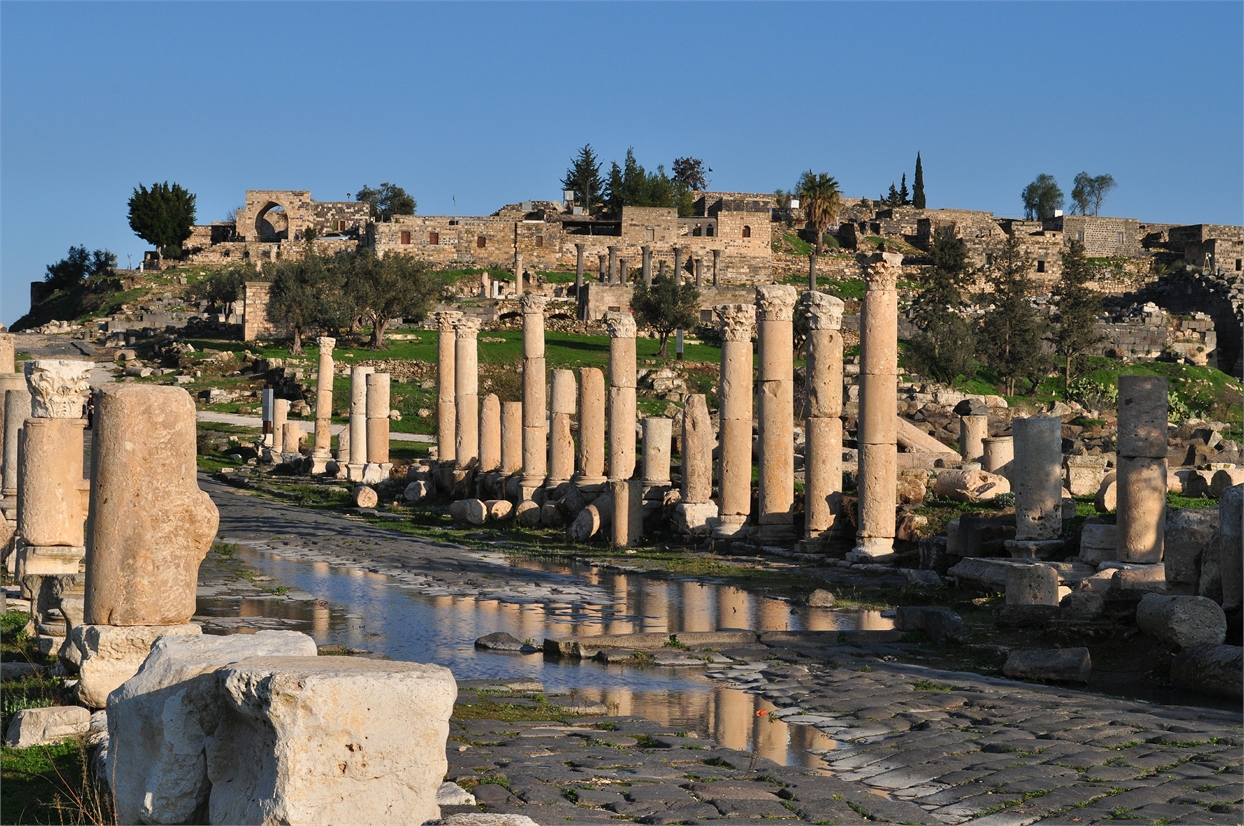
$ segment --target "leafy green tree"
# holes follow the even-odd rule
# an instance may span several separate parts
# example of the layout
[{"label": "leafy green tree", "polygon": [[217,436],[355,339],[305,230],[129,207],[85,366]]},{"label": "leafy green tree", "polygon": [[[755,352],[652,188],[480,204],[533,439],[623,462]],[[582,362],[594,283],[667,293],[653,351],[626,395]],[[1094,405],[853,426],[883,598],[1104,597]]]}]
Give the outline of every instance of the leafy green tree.
[{"label": "leafy green tree", "polygon": [[422,319],[444,295],[444,285],[427,263],[407,255],[391,254],[379,259],[367,248],[337,260],[348,273],[348,290],[356,311],[372,328],[369,346],[374,349],[388,349],[383,335],[387,324],[395,318],[407,318],[417,321]]},{"label": "leafy green tree", "polygon": [[400,215],[414,215],[417,208],[416,200],[399,186],[386,182],[374,190],[365,184],[356,194],[356,201],[369,204],[370,218],[374,221],[384,221]]},{"label": "leafy green tree", "polygon": [[261,276],[255,266],[249,262],[235,262],[224,267],[209,277],[196,283],[191,290],[191,294],[196,300],[205,301],[212,307],[219,307],[240,300],[243,296],[245,282],[260,280]]},{"label": "leafy green tree", "polygon": [[1117,185],[1111,174],[1105,174],[1098,176],[1091,176],[1086,172],[1081,172],[1076,175],[1071,195],[1074,204],[1073,212],[1078,211],[1080,215],[1088,215],[1091,208],[1093,216],[1098,216],[1101,204],[1108,193]]},{"label": "leafy green tree", "polygon": [[677,329],[691,330],[698,324],[700,295],[693,283],[680,284],[679,274],[667,273],[654,278],[650,289],[642,284],[635,285],[630,305],[637,315],[637,320],[640,325],[651,328],[657,332],[660,345],[658,357],[663,358],[667,356],[668,337]]},{"label": "leafy green tree", "polygon": [[1072,241],[1062,256],[1062,273],[1052,295],[1054,325],[1048,338],[1056,354],[1063,359],[1064,390],[1070,387],[1074,368],[1082,366],[1084,356],[1104,339],[1097,329],[1097,316],[1101,309],[1101,295],[1089,285],[1094,274],[1082,242]]},{"label": "leafy green tree", "polygon": [[1018,379],[1031,379],[1034,385],[1044,363],[1041,351],[1042,323],[1028,297],[1032,290],[1031,272],[1033,263],[1018,237],[1011,236],[993,259],[991,278],[994,288],[991,307],[982,318],[978,338],[978,346],[986,364],[1004,378],[1008,395],[1014,395]]},{"label": "leafy green tree", "polygon": [[288,325],[292,335],[291,355],[303,355],[302,338],[312,328],[337,329],[349,324],[353,310],[346,293],[346,273],[344,267],[335,265],[308,249],[301,259],[270,262],[263,267],[263,278],[273,281],[267,315],[274,321]]},{"label": "leafy green tree", "polygon": [[707,190],[710,182],[707,173],[712,171],[699,159],[686,157],[675,159],[672,166],[674,180],[684,186],[687,190],[702,191]]},{"label": "leafy green tree", "polygon": [[621,168],[615,161],[611,164],[604,191],[604,202],[610,213],[619,214],[623,206],[650,207],[675,207],[680,216],[690,215],[693,203],[690,189],[683,183],[668,176],[662,166],[658,166],[656,172],[649,172],[635,160],[633,148],[629,148]]},{"label": "leafy green tree", "polygon": [[952,383],[960,376],[973,376],[978,366],[974,358],[974,339],[971,328],[961,314],[965,295],[973,276],[966,241],[956,236],[952,227],[942,227],[935,233],[930,251],[931,265],[922,273],[920,291],[912,303],[911,316],[918,331],[909,344],[907,359],[913,369],[938,381]]},{"label": "leafy green tree", "polygon": [[802,174],[796,185],[796,191],[809,226],[814,231],[815,239],[814,254],[819,255],[822,250],[824,234],[828,227],[837,220],[841,207],[841,192],[837,180],[825,173],[815,173],[810,169]]},{"label": "leafy green tree", "polygon": [[51,265],[47,265],[44,280],[55,290],[67,289],[79,284],[88,277],[113,274],[117,265],[117,256],[106,249],[88,252],[85,246],[71,246],[65,258]]},{"label": "leafy green tree", "polygon": [[561,183],[564,189],[573,192],[575,199],[585,212],[590,214],[594,206],[599,203],[602,184],[600,173],[601,166],[590,145],[586,144],[578,152]]},{"label": "leafy green tree", "polygon": [[1022,195],[1026,218],[1043,220],[1052,217],[1055,211],[1063,208],[1065,202],[1064,195],[1053,176],[1045,173],[1039,175],[1023,190]]},{"label": "leafy green tree", "polygon": [[926,209],[926,201],[921,157],[919,151],[917,156],[913,183],[912,204],[917,209]]},{"label": "leafy green tree", "polygon": [[152,185],[150,190],[140,183],[129,200],[129,225],[137,235],[160,249],[162,255],[175,258],[181,255],[181,245],[190,235],[196,216],[196,196],[175,183],[171,185],[167,182]]}]

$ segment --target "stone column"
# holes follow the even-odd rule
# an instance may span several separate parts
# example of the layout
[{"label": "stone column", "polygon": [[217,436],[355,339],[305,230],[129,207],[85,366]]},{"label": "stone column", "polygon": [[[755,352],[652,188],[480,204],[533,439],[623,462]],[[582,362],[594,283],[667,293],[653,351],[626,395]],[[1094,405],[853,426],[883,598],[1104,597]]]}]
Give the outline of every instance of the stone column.
[{"label": "stone column", "polygon": [[500,469],[503,474],[508,476],[522,469],[523,440],[522,403],[516,401],[502,403],[501,425],[501,449]]},{"label": "stone column", "polygon": [[860,406],[858,434],[859,452],[859,517],[855,553],[863,557],[887,556],[892,553],[896,518],[897,406],[897,282],[902,256],[894,252],[858,256],[865,268],[866,292],[861,311]]},{"label": "stone column", "polygon": [[988,417],[984,415],[969,415],[961,417],[959,443],[961,456],[965,462],[983,463],[984,455],[984,441],[988,434]]},{"label": "stone column", "polygon": [[719,262],[721,251],[720,249],[712,249],[712,285],[715,287],[719,285]]},{"label": "stone column", "polygon": [[673,263],[675,283],[680,285],[684,282],[683,261],[683,252],[682,248],[675,246],[673,253]]},{"label": "stone column", "polygon": [[619,257],[619,271],[618,284],[621,285],[628,283],[629,279],[629,260],[625,257]]},{"label": "stone column", "polygon": [[1011,477],[1015,497],[1016,519],[1016,541],[1056,541],[1061,533],[1061,497],[1062,487],[1061,456],[1062,422],[1059,418],[1039,417],[1012,420],[1014,458]]},{"label": "stone column", "polygon": [[1000,474],[1010,480],[1011,476],[1012,463],[1014,458],[1014,436],[1000,436],[983,439],[983,450],[982,469],[990,473]]},{"label": "stone column", "polygon": [[287,421],[283,426],[283,431],[281,437],[282,450],[281,459],[284,462],[284,457],[294,454],[299,454],[304,435],[305,435],[300,423],[296,421]]},{"label": "stone column", "polygon": [[522,499],[530,499],[537,488],[543,487],[547,474],[548,426],[547,411],[544,318],[545,297],[524,296],[521,304],[523,327],[523,393],[522,408],[523,426]]},{"label": "stone column", "polygon": [[579,320],[585,320],[585,309],[586,305],[584,301],[583,286],[585,242],[576,242],[576,265],[575,294],[578,305],[578,311],[577,316]]},{"label": "stone column", "polygon": [[456,390],[455,352],[456,348],[454,326],[455,322],[462,317],[462,312],[444,311],[434,314],[438,325],[437,368],[437,456],[440,463],[451,463],[455,460],[456,416],[454,399]]},{"label": "stone column", "polygon": [[672,485],[670,475],[672,431],[672,420],[664,417],[647,417],[642,420],[643,446],[642,478],[645,488],[661,487],[668,488]]},{"label": "stone column", "polygon": [[547,487],[551,489],[569,481],[574,471],[574,459],[575,449],[572,433],[572,422],[576,406],[576,389],[573,371],[568,369],[557,369],[552,371],[551,404],[549,449],[550,453]]},{"label": "stone column", "polygon": [[641,246],[642,262],[641,266],[643,283],[645,287],[651,287],[652,281],[652,273],[651,269],[652,257],[652,249],[650,245]]},{"label": "stone column", "polygon": [[607,259],[605,254],[598,254],[599,270],[598,279],[600,283],[607,283],[608,277]]},{"label": "stone column", "polygon": [[604,374],[598,368],[580,368],[578,470],[575,480],[579,488],[602,485],[605,480],[606,394]]},{"label": "stone column", "polygon": [[462,316],[454,321],[455,341],[455,419],[456,425],[455,448],[455,465],[458,470],[475,470],[478,464],[479,454],[478,354],[478,341],[479,319]]},{"label": "stone column", "polygon": [[638,480],[611,480],[609,484],[613,508],[611,528],[611,536],[612,544],[619,547],[634,546],[643,534],[643,522],[642,483]]},{"label": "stone column", "polygon": [[481,473],[489,473],[497,470],[501,465],[502,446],[501,433],[501,404],[496,394],[489,394],[483,399],[479,420],[479,468]]},{"label": "stone column", "polygon": [[290,402],[286,399],[273,399],[273,443],[272,452],[274,456],[274,461],[278,463],[281,461],[280,456],[285,450],[284,445],[284,428],[288,421]]},{"label": "stone column", "polygon": [[26,420],[31,414],[31,396],[26,384],[25,377],[19,373],[0,375],[0,389],[4,394],[3,471],[2,494],[5,499],[11,499],[17,495],[18,473],[18,445],[21,431]]},{"label": "stone column", "polygon": [[527,286],[524,274],[524,264],[522,254],[516,252],[514,259],[514,269],[516,288],[519,295],[527,293]]},{"label": "stone column", "polygon": [[1167,475],[1166,467],[1168,404],[1167,380],[1163,377],[1145,376],[1120,376],[1118,392],[1117,469],[1117,548],[1119,561],[1135,563],[1157,563],[1162,561],[1164,545]]},{"label": "stone column", "polygon": [[750,508],[753,400],[753,352],[751,340],[755,326],[755,309],[754,305],[728,304],[714,307],[722,325],[722,350],[719,382],[720,426],[719,469],[719,524],[714,532],[719,536],[732,537],[746,525]]},{"label": "stone column", "polygon": [[315,438],[312,456],[312,473],[319,474],[327,472],[328,462],[332,460],[331,449],[331,422],[333,395],[334,363],[332,355],[336,342],[334,338],[321,336],[317,340],[319,350],[315,418]]},{"label": "stone column", "polygon": [[607,247],[608,257],[608,264],[607,277],[609,285],[615,285],[619,283],[618,274],[618,247],[611,245]]},{"label": "stone column", "polygon": [[817,256],[814,251],[813,253],[809,255],[809,290],[815,292],[817,289]]},{"label": "stone column", "polygon": [[695,282],[696,288],[703,288],[703,268],[704,261],[702,256],[697,256],[694,261]]},{"label": "stone column", "polygon": [[[658,263],[658,270],[657,277],[663,279],[665,275],[666,265],[666,261],[662,258]],[[646,286],[651,286],[650,284]]]},{"label": "stone column", "polygon": [[806,369],[808,396],[808,414],[805,439],[805,496],[806,504],[805,535],[811,547],[819,547],[822,540],[835,533],[842,533],[840,522],[842,474],[842,406],[843,380],[841,323],[844,307],[842,300],[824,293],[810,292],[805,295],[809,314]]},{"label": "stone column", "polygon": [[682,462],[681,501],[675,506],[674,521],[676,530],[690,534],[705,534],[718,516],[718,507],[711,501],[713,462],[712,455],[715,442],[711,419],[704,394],[693,394],[687,397],[684,409],[681,450]]},{"label": "stone column", "polygon": [[375,372],[375,367],[355,364],[351,370],[351,384],[349,438],[350,450],[346,469],[348,481],[361,482],[367,462],[367,377]]},{"label": "stone column", "polygon": [[760,449],[759,454],[758,523],[761,541],[772,543],[795,539],[792,519],[794,497],[793,390],[793,314],[797,293],[792,286],[770,285],[756,288],[756,297],[759,338],[759,371],[757,389]]},{"label": "stone column", "polygon": [[0,333],[0,374],[11,374],[15,372],[15,338],[13,334],[9,333]]},{"label": "stone column", "polygon": [[367,440],[367,467],[365,472],[368,479],[373,479],[377,482],[387,478],[390,467],[389,448],[390,375],[385,373],[372,373],[366,376]]},{"label": "stone column", "polygon": [[630,313],[607,313],[606,322],[610,336],[609,389],[608,409],[609,465],[609,480],[627,480],[633,476],[635,468],[635,429],[637,416],[636,322]]}]

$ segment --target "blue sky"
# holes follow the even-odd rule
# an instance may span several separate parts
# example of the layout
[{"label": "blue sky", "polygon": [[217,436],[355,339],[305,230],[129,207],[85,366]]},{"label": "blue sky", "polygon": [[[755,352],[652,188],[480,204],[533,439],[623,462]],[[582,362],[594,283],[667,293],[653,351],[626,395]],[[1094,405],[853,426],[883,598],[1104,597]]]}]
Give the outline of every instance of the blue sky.
[{"label": "blue sky", "polygon": [[621,159],[629,145],[649,169],[687,154],[708,162],[714,189],[771,192],[810,168],[837,176],[846,195],[876,197],[922,156],[929,205],[1021,215],[1020,190],[1039,173],[1053,174],[1068,194],[1076,172],[1111,173],[1118,183],[1102,213],[1165,222],[1244,224],[1244,6],[1240,3],[453,3],[28,3],[0,2],[0,321],[9,324],[28,309],[28,284],[76,243],[139,259],[147,245],[128,230],[125,205],[136,184],[172,180],[197,194],[199,222],[219,220],[251,189],[309,189],[318,200],[338,200],[365,184],[398,183],[418,200],[420,214],[486,214],[509,202],[558,197],[560,179],[576,149],[589,141],[603,159]]}]

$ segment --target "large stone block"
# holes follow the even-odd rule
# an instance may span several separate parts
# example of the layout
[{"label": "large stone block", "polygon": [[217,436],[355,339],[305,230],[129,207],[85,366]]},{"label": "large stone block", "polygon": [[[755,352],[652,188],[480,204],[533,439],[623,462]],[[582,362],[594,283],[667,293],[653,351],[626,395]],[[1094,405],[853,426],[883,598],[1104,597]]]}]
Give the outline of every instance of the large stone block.
[{"label": "large stone block", "polygon": [[1137,607],[1136,619],[1138,627],[1148,635],[1167,643],[1183,648],[1205,645],[1218,645],[1224,641],[1226,632],[1226,619],[1221,606],[1207,598],[1196,596],[1165,596],[1150,592],[1143,597]]},{"label": "large stone block", "polygon": [[80,665],[80,679],[77,689],[78,701],[91,708],[104,708],[109,694],[135,675],[149,654],[153,643],[163,635],[198,635],[203,632],[200,625],[187,623],[177,625],[116,627],[90,624],[77,626],[70,633],[70,644],[77,649]]},{"label": "large stone block", "polygon": [[225,712],[207,746],[208,775],[212,785],[209,806],[211,824],[369,824],[420,823],[440,816],[435,796],[447,768],[445,753],[449,719],[457,693],[453,674],[441,666],[340,657],[266,657],[242,661],[217,672]]},{"label": "large stone block", "polygon": [[137,673],[108,697],[109,755],[109,778],[116,805],[117,820],[122,823],[200,823],[205,821],[209,786],[205,751],[207,738],[214,732],[223,711],[215,670],[232,663],[259,656],[317,656],[315,641],[305,634],[289,631],[261,631],[255,634],[222,636],[165,636],[158,639]]},{"label": "large stone block", "polygon": [[1068,648],[1066,649],[1018,650],[1010,652],[1003,668],[1003,673],[1011,678],[1062,682],[1087,682],[1091,672],[1091,659],[1087,648]]},{"label": "large stone block", "polygon": [[1057,570],[1049,566],[1038,564],[1009,567],[1006,572],[1006,605],[1036,605],[1057,606],[1059,602],[1058,588],[1059,578]]},{"label": "large stone block", "polygon": [[56,706],[43,708],[31,708],[18,711],[10,723],[4,743],[10,747],[19,748],[52,744],[65,739],[84,736],[89,729],[90,711],[80,706]]},{"label": "large stone block", "polygon": [[977,502],[991,500],[997,496],[1011,492],[1010,482],[1003,476],[989,473],[979,469],[973,470],[949,469],[938,472],[933,491],[937,496],[963,502]]},{"label": "large stone block", "polygon": [[1204,553],[1209,547],[1218,524],[1218,508],[1189,508],[1169,512],[1166,519],[1163,557],[1168,588],[1178,593],[1195,594],[1200,579],[1201,563]]}]

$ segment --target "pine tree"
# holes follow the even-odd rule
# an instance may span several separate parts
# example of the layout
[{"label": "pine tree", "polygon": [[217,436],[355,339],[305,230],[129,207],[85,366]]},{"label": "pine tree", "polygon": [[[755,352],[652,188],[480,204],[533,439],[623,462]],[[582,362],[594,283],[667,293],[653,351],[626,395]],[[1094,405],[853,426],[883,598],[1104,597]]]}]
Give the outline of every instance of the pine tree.
[{"label": "pine tree", "polygon": [[1031,256],[1025,252],[1019,239],[1013,235],[994,257],[992,308],[982,318],[978,339],[980,352],[986,364],[1004,379],[1007,395],[1014,395],[1017,381],[1022,378],[1032,380],[1034,385],[1043,361],[1041,351],[1042,325],[1035,309],[1028,299],[1032,284],[1029,274],[1033,263]]},{"label": "pine tree", "polygon": [[907,187],[905,173],[902,174],[901,184],[898,192],[899,198],[899,206],[903,206],[910,205],[909,191]]},{"label": "pine tree", "polygon": [[916,371],[942,382],[951,383],[960,375],[971,377],[978,366],[973,358],[974,348],[972,330],[959,312],[965,300],[963,294],[972,278],[967,245],[950,227],[943,227],[935,234],[930,252],[933,264],[921,275],[921,289],[912,304],[911,317],[919,332],[911,340],[907,356],[909,365]]},{"label": "pine tree", "polygon": [[926,202],[921,157],[919,151],[917,155],[913,185],[912,203],[915,208],[920,209],[926,209]]},{"label": "pine tree", "polygon": [[579,150],[561,183],[564,189],[572,192],[585,213],[589,213],[598,202],[601,188],[600,171],[601,166],[589,143]]},{"label": "pine tree", "polygon": [[1096,324],[1101,307],[1101,296],[1088,285],[1093,273],[1082,242],[1073,240],[1062,256],[1062,275],[1052,294],[1055,324],[1048,338],[1055,352],[1063,359],[1064,392],[1070,383],[1075,362],[1081,361],[1084,355],[1102,340]]}]

